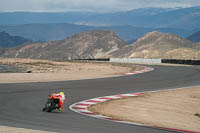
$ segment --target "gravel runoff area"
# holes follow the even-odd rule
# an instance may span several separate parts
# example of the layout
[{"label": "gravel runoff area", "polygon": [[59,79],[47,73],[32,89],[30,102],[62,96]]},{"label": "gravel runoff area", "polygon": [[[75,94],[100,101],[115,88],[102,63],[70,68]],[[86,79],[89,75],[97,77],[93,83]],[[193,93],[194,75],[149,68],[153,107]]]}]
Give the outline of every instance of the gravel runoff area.
[{"label": "gravel runoff area", "polygon": [[139,123],[147,125],[154,126],[170,128],[180,129],[193,131],[200,132],[200,87],[191,87],[193,88],[188,88],[172,90],[145,93],[143,96],[135,97],[124,98],[101,103],[95,105],[88,108],[90,111],[107,116],[118,119],[128,121]]},{"label": "gravel runoff area", "polygon": [[1,59],[0,57],[0,67],[5,65],[14,66],[9,68],[17,67],[24,72],[13,73],[8,71],[7,73],[1,73],[0,71],[0,83],[14,83],[35,82],[46,82],[55,81],[74,80],[86,79],[99,78],[112,77],[117,76],[121,76],[121,74],[142,69],[142,68],[143,67],[129,64],[110,63],[100,62],[91,63],[89,62],[59,62],[43,60],[23,59]]}]

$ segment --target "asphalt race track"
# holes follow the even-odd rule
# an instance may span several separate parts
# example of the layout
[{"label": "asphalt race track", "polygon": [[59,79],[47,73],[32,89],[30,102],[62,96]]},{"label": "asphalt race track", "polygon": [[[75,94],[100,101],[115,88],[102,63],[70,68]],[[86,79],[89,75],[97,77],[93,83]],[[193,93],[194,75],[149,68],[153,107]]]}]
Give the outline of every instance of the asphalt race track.
[{"label": "asphalt race track", "polygon": [[[85,116],[73,112],[68,108],[71,104],[88,99],[102,96],[119,94],[122,93],[130,93],[147,91],[154,90],[161,90],[179,87],[183,87],[196,85],[200,85],[200,69],[196,67],[180,67],[158,66],[152,66],[156,70],[149,72],[145,73],[136,75],[99,79],[72,81],[59,82],[41,83],[11,84],[0,84],[0,125],[4,125],[18,127],[35,129],[59,132],[68,133],[169,133],[169,131],[162,130],[117,123],[112,122]],[[54,92],[58,92],[61,90],[58,88],[64,88],[62,89],[67,95],[67,100],[63,112],[56,112],[50,113],[42,112],[42,109],[47,98],[49,93]]]}]

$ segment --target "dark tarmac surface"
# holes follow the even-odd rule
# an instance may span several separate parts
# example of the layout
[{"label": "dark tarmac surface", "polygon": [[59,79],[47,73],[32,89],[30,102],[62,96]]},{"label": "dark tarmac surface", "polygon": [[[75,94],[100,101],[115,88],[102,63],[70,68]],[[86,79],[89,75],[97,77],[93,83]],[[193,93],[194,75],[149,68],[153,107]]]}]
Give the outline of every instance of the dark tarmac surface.
[{"label": "dark tarmac surface", "polygon": [[[43,83],[35,83],[13,84],[0,84],[0,125],[4,125],[25,128],[37,129],[42,130],[69,133],[137,133],[169,133],[169,131],[155,129],[124,124],[116,123],[109,121],[102,120],[81,115],[71,111],[68,107],[72,104],[80,101],[92,98],[109,95],[113,95],[123,93],[130,93],[147,91],[168,89],[180,87],[184,87],[196,85],[200,85],[200,69],[196,67],[188,67],[152,66],[156,69],[154,71],[136,75],[101,79],[82,80],[74,81],[55,82]],[[67,96],[66,102],[64,106],[64,111],[60,113],[60,112],[47,113],[42,111],[43,106],[47,99],[49,93],[62,91],[60,90],[64,91]]]}]

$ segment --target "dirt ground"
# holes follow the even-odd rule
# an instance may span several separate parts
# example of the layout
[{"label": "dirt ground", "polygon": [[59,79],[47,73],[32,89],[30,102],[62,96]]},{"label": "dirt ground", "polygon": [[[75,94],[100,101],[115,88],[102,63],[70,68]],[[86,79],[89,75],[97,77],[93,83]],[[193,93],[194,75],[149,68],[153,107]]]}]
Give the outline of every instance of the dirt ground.
[{"label": "dirt ground", "polygon": [[180,129],[200,132],[200,115],[200,100],[200,87],[192,87],[194,88],[189,88],[174,90],[163,91],[157,92],[152,92],[146,93],[142,96],[138,97],[132,97],[121,99],[114,100],[98,104],[91,107],[90,108],[91,111],[118,119],[131,121],[133,122],[145,124],[155,126],[163,127]]},{"label": "dirt ground", "polygon": [[[46,82],[53,81],[74,80],[86,79],[99,78],[103,78],[108,77],[119,76],[124,73],[141,69],[141,67],[131,65],[129,66],[124,66],[119,64],[103,63],[90,63],[84,62],[86,63],[80,62],[58,62],[42,60],[20,59],[0,59],[0,64],[2,64],[13,65],[25,70],[24,71],[23,73],[0,73],[0,83],[12,83],[33,82]],[[32,73],[27,73],[27,72],[31,72]]]},{"label": "dirt ground", "polygon": [[50,132],[35,130],[21,128],[17,128],[4,126],[0,126],[0,133],[48,133]]}]

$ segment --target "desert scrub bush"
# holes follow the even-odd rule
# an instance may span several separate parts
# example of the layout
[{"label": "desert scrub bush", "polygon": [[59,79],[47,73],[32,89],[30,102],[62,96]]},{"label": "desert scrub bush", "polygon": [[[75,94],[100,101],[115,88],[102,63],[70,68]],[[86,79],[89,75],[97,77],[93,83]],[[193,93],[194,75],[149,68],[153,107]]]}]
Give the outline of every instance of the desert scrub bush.
[{"label": "desert scrub bush", "polygon": [[200,118],[200,113],[197,113],[194,115]]}]

